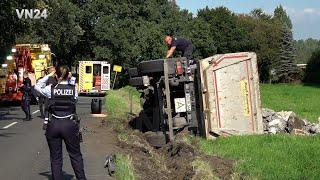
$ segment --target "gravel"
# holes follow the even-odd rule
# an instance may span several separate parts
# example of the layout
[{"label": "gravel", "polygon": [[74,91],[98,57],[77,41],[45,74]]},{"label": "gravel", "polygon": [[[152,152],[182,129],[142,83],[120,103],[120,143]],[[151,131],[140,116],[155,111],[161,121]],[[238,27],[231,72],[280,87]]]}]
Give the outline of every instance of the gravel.
[{"label": "gravel", "polygon": [[274,110],[270,109],[263,109],[262,111],[264,132],[267,134],[289,133],[291,134],[302,135],[306,135],[319,134],[320,132],[320,120],[319,118],[317,123],[310,123],[308,120],[299,118],[294,112],[290,111],[285,111],[275,112]]}]

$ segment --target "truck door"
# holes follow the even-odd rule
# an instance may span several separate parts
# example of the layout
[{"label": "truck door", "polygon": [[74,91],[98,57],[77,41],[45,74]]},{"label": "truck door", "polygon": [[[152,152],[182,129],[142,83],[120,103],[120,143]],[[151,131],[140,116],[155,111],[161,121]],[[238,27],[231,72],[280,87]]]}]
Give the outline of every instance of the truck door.
[{"label": "truck door", "polygon": [[87,91],[87,92],[92,90],[93,84],[93,64],[91,63],[85,63],[83,69],[84,67],[84,78],[83,89]]},{"label": "truck door", "polygon": [[101,89],[102,91],[109,90],[110,90],[110,64],[102,64],[101,67]]}]

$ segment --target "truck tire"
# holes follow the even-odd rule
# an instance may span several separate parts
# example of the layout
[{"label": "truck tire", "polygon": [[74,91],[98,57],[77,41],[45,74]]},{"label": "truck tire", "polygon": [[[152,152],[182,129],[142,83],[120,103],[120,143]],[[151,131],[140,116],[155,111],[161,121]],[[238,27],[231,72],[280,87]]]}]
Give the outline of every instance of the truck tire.
[{"label": "truck tire", "polygon": [[140,63],[139,64],[138,66],[139,70],[142,74],[155,73],[163,72],[163,64],[164,60],[162,59],[157,59],[159,60],[144,61]]},{"label": "truck tire", "polygon": [[132,86],[143,86],[144,85],[143,82],[143,78],[141,77],[133,77],[135,78],[130,78],[129,80],[129,84]]},{"label": "truck tire", "polygon": [[132,77],[136,77],[139,76],[139,73],[137,68],[129,68],[128,71],[129,76],[132,78]]},{"label": "truck tire", "polygon": [[160,131],[158,132],[153,132],[149,131],[145,133],[145,137],[147,141],[148,141],[151,146],[155,147],[159,147],[159,148],[164,146],[166,143],[166,137],[164,133]]},{"label": "truck tire", "polygon": [[94,98],[93,100],[92,98],[91,105],[91,113],[94,114],[101,114],[101,112],[102,100],[100,99]]},{"label": "truck tire", "polygon": [[[164,59],[159,59],[157,60],[143,61],[139,63],[138,67],[138,71],[142,74],[145,75],[143,74],[159,73],[163,73],[164,71]],[[168,66],[168,73],[171,74],[175,74],[175,59],[169,59],[167,60]]]}]

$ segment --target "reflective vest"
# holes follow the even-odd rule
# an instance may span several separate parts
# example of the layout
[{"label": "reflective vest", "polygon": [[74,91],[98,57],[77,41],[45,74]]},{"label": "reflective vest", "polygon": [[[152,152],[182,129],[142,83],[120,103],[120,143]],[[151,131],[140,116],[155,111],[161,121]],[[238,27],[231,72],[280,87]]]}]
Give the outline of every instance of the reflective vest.
[{"label": "reflective vest", "polygon": [[76,113],[76,109],[75,92],[75,87],[74,85],[66,84],[59,84],[51,87],[51,97],[49,100],[49,112],[52,114],[56,116],[63,117],[71,115]]}]

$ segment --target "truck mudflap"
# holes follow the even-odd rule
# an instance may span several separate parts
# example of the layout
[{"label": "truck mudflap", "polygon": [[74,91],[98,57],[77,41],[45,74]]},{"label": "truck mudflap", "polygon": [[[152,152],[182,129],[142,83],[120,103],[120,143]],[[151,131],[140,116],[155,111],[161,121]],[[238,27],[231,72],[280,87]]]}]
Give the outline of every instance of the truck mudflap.
[{"label": "truck mudflap", "polygon": [[262,114],[260,96],[257,62],[256,54],[251,52],[244,52],[242,53],[237,53],[217,55],[201,60],[198,63],[200,73],[199,73],[201,81],[199,85],[201,102],[201,107],[203,111],[203,124],[204,130],[203,134],[207,139],[214,136],[225,135],[259,134],[263,133]]}]

